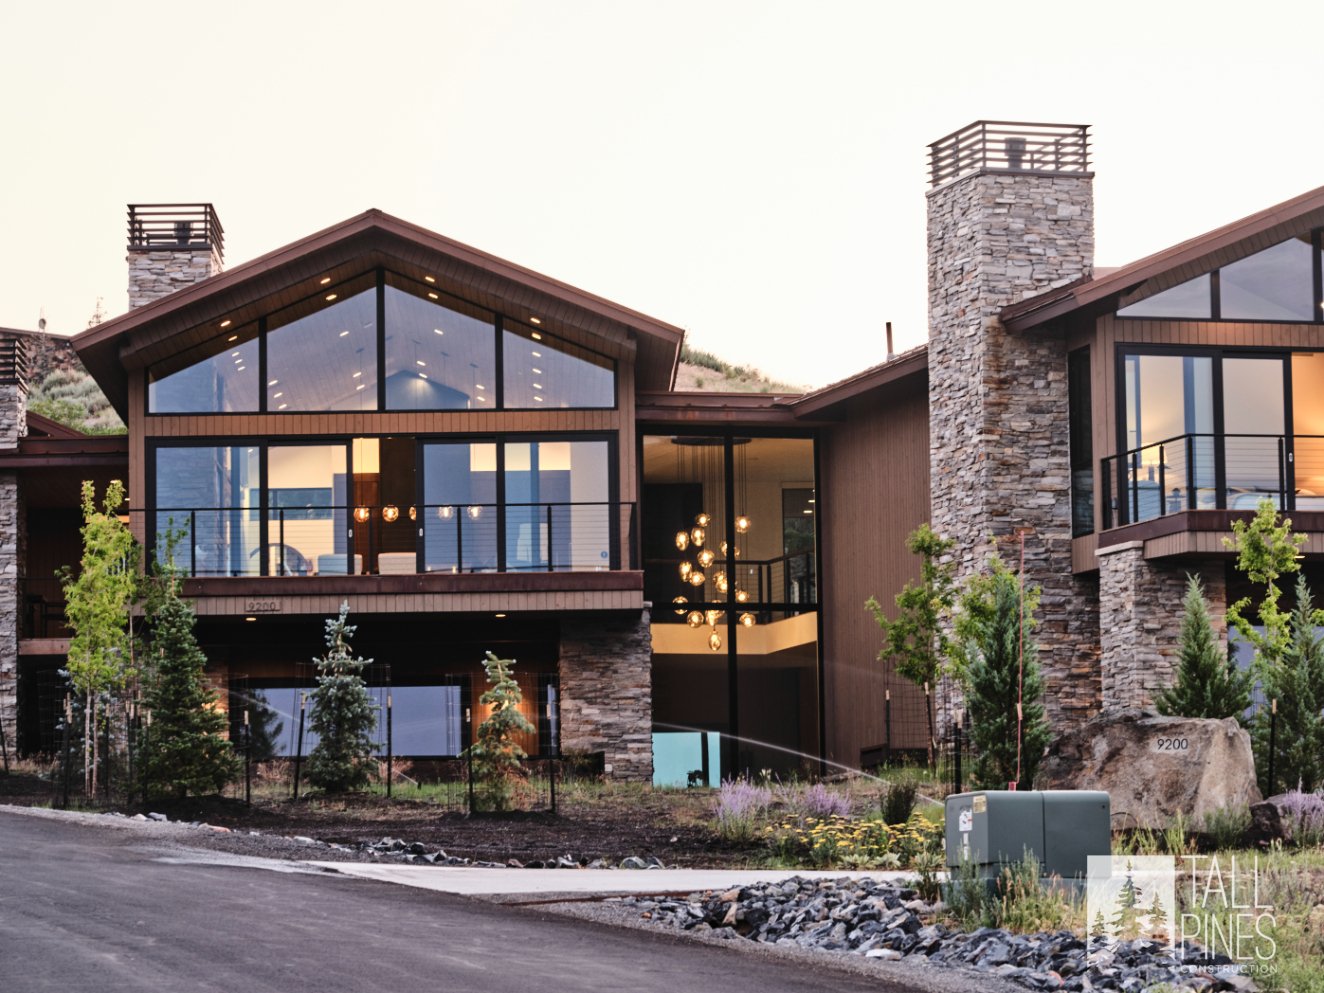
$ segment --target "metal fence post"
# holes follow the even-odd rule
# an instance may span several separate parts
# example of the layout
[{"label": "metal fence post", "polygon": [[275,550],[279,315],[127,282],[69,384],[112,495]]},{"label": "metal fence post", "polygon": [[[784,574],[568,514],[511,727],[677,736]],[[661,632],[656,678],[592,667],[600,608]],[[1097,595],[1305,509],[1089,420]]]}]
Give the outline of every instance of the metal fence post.
[{"label": "metal fence post", "polygon": [[885,763],[890,766],[892,759],[892,737],[891,733],[892,723],[891,717],[892,707],[890,689],[885,691],[885,706],[884,710],[885,730]]},{"label": "metal fence post", "polygon": [[305,722],[306,702],[307,694],[300,692],[300,709],[293,786],[293,799],[298,800],[300,780]]},{"label": "metal fence post", "polygon": [[954,792],[962,793],[962,742],[960,722],[958,720],[953,722],[954,775]]},{"label": "metal fence post", "polygon": [[243,728],[244,749],[245,755],[244,763],[245,767],[245,804],[251,807],[251,775],[253,740],[250,722],[250,714],[249,709],[245,708],[243,714],[244,719]]},{"label": "metal fence post", "polygon": [[550,799],[550,804],[551,812],[555,815],[557,811],[556,790],[556,783],[557,761],[555,758],[547,758]]},{"label": "metal fence post", "polygon": [[1278,711],[1276,698],[1271,701],[1271,710],[1268,751],[1268,775],[1266,797],[1274,795],[1275,774],[1276,728]]},{"label": "metal fence post", "polygon": [[72,711],[70,694],[66,694],[64,704],[63,757],[62,807],[67,809],[69,802],[70,760],[70,734],[72,719]]},{"label": "metal fence post", "polygon": [[467,813],[471,816],[474,812],[474,779],[472,743],[466,751],[467,779],[467,792],[468,808]]},{"label": "metal fence post", "polygon": [[392,794],[393,766],[393,730],[392,721],[393,707],[392,694],[388,691],[386,705],[387,743],[387,762],[386,795],[389,800]]}]

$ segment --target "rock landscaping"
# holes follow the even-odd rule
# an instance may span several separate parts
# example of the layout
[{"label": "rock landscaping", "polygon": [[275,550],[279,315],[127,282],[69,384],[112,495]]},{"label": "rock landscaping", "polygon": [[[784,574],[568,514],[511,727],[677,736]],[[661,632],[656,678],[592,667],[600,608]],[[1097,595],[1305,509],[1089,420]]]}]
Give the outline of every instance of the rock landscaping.
[{"label": "rock landscaping", "polygon": [[779,883],[764,883],[721,892],[695,893],[684,899],[664,897],[627,897],[616,900],[623,911],[653,925],[688,932],[708,932],[717,937],[805,948],[882,960],[921,959],[934,966],[971,969],[1036,990],[1090,991],[1095,990],[1142,991],[1158,986],[1197,991],[1254,990],[1254,984],[1244,976],[1221,969],[1232,962],[1223,956],[1211,958],[1197,946],[1182,945],[1171,951],[1154,941],[1126,941],[1105,948],[1100,938],[1089,944],[1067,931],[1024,935],[988,926],[964,933],[936,920],[939,907],[920,899],[916,890],[866,879],[807,879],[799,877]]}]

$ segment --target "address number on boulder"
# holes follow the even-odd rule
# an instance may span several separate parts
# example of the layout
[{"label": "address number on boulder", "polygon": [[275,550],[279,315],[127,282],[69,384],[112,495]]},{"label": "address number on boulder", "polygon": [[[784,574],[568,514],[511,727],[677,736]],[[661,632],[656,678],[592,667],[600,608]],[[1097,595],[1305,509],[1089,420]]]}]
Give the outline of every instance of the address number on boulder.
[{"label": "address number on boulder", "polygon": [[1186,738],[1170,737],[1160,737],[1155,739],[1155,743],[1154,750],[1160,752],[1184,752],[1188,750],[1190,741]]}]

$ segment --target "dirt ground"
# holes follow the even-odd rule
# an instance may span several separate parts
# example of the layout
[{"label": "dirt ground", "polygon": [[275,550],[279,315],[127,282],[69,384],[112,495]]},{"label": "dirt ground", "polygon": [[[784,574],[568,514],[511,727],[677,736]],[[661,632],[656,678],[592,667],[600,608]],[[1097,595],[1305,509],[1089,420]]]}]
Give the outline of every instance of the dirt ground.
[{"label": "dirt ground", "polygon": [[[254,797],[252,806],[235,799],[199,798],[180,802],[99,806],[73,801],[70,807],[91,811],[117,810],[126,814],[160,812],[174,821],[197,821],[231,829],[231,833],[199,832],[200,844],[242,853],[307,858],[306,847],[281,841],[284,837],[302,836],[347,846],[389,837],[444,850],[448,855],[494,862],[544,860],[565,856],[584,863],[600,858],[615,863],[628,856],[655,856],[666,864],[698,868],[739,866],[759,860],[764,850],[756,846],[731,845],[718,838],[710,827],[714,790],[656,791],[646,787],[579,784],[561,791],[557,813],[518,813],[474,816],[448,811],[435,803],[399,796],[389,801],[378,795],[353,795],[337,798],[273,799]],[[27,774],[0,775],[0,803],[33,806],[59,806],[51,782]],[[372,858],[335,852],[330,858]],[[260,841],[248,832],[260,832]]]}]

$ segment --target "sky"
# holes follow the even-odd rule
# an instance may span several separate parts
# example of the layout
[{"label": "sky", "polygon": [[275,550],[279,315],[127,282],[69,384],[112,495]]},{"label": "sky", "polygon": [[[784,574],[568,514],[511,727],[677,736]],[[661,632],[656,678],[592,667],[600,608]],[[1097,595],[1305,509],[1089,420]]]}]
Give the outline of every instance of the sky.
[{"label": "sky", "polygon": [[42,312],[56,334],[84,330],[100,299],[107,317],[126,310],[126,203],[213,202],[225,229],[227,265],[235,265],[374,207],[684,328],[690,344],[796,385],[823,386],[885,359],[884,322],[894,322],[898,351],[926,338],[926,145],[979,118],[1092,125],[1097,265],[1120,265],[1324,184],[1324,78],[1319,59],[1324,3],[1120,0],[1105,5],[977,2],[743,2],[532,0],[397,2],[47,3],[0,5],[0,326],[34,329]]}]

